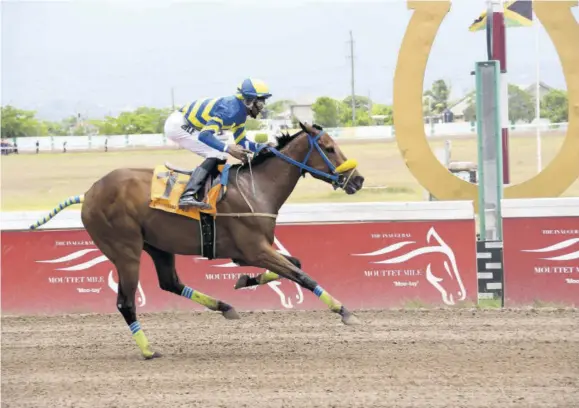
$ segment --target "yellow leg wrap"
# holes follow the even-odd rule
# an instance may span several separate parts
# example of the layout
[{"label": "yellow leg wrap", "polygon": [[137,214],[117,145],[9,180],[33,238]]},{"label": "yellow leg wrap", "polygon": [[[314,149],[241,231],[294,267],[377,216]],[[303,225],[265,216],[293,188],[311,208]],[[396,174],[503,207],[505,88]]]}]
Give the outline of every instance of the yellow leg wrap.
[{"label": "yellow leg wrap", "polygon": [[341,308],[342,308],[342,304],[335,299],[327,292],[319,286],[317,286],[314,290],[314,294],[316,294],[322,302],[323,302],[329,307],[331,311],[336,312],[340,312]]},{"label": "yellow leg wrap", "polygon": [[218,300],[215,299],[198,291],[194,290],[188,286],[184,286],[181,295],[187,298],[192,300],[197,303],[215,311],[218,307]]},{"label": "yellow leg wrap", "polygon": [[218,301],[215,299],[209,296],[204,294],[197,291],[195,291],[192,296],[191,299],[196,302],[212,310],[217,310],[218,305]]},{"label": "yellow leg wrap", "polygon": [[266,284],[269,282],[274,281],[280,279],[279,275],[275,273],[270,271],[267,271],[259,276],[259,284],[262,285]]},{"label": "yellow leg wrap", "polygon": [[148,358],[152,357],[154,353],[150,349],[149,343],[147,338],[142,330],[142,328],[132,335],[132,336],[136,342],[144,357]]}]

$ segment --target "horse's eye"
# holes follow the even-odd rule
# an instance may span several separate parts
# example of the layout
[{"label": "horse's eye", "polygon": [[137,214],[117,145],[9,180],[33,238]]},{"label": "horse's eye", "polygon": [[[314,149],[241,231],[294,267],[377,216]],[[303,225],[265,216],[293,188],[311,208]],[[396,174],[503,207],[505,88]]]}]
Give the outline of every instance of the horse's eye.
[{"label": "horse's eye", "polygon": [[335,151],[334,147],[330,146],[331,147],[327,147],[326,150],[329,153],[334,153]]}]

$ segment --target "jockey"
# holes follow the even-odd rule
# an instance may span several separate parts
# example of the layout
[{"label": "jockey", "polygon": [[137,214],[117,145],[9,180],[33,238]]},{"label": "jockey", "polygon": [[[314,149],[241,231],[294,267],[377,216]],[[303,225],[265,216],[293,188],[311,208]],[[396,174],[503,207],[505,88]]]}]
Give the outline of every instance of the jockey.
[{"label": "jockey", "polygon": [[[265,106],[265,101],[272,96],[269,92],[268,86],[261,80],[247,78],[238,86],[236,94],[224,97],[199,99],[185,105],[170,115],[165,122],[164,129],[165,135],[180,146],[193,152],[205,158],[204,162],[195,169],[179,201],[179,207],[196,207],[202,209],[210,209],[210,205],[196,200],[195,195],[204,185],[206,178],[215,171],[218,164],[226,162],[228,154],[244,162],[247,158],[247,154],[258,150],[263,146],[247,139],[246,135],[245,124],[248,115],[256,119]],[[223,130],[232,130],[234,138],[234,143],[226,144],[228,137]]]}]

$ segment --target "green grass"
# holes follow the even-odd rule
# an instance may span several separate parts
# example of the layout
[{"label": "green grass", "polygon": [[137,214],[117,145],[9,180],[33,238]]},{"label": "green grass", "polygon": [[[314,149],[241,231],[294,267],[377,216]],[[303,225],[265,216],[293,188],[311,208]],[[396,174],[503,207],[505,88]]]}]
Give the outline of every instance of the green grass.
[{"label": "green grass", "polygon": [[477,304],[476,307],[480,309],[494,309],[501,308],[501,300],[499,299],[479,299]]},{"label": "green grass", "polygon": [[[448,306],[448,308],[461,309],[496,309],[501,308],[501,299],[481,299],[477,301],[464,301],[457,304],[453,306]],[[439,304],[433,305],[426,303],[419,299],[409,299],[402,304],[402,309],[406,310],[429,309],[438,308],[442,307]]]},{"label": "green grass", "polygon": [[[27,154],[2,156],[1,164],[2,176],[1,211],[49,210],[69,196],[83,193],[98,179],[113,169],[120,167],[152,167],[167,161],[182,167],[194,167],[202,161],[199,157],[186,150],[162,150],[125,151],[81,153]],[[423,201],[425,193],[406,166],[395,142],[349,143],[341,142],[341,148],[348,157],[358,159],[359,169],[366,179],[365,189],[350,197],[340,190],[335,191],[327,184],[308,176],[299,182],[288,202],[293,203],[320,202],[348,202]],[[513,134],[510,139],[512,183],[520,183],[536,174],[535,138]],[[467,139],[456,139],[452,141],[452,160],[476,162],[477,154],[475,138]],[[542,146],[544,167],[554,156],[562,145],[563,136],[561,132],[544,133]],[[579,181],[576,181],[564,195],[579,196]],[[433,148],[443,147],[444,140],[430,142]]]}]

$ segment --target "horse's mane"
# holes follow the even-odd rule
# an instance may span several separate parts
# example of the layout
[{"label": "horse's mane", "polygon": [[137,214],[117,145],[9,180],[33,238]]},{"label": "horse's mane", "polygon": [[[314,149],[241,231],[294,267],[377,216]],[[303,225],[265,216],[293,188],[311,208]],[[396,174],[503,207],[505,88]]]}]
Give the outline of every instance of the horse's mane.
[{"label": "horse's mane", "polygon": [[[285,134],[282,132],[281,136],[276,137],[277,146],[275,146],[276,150],[280,151],[289,144],[301,134],[305,132],[302,130],[300,130],[291,136],[287,131]],[[255,155],[251,162],[251,167],[256,166],[263,163],[269,159],[277,156],[272,152],[267,150],[262,153]],[[319,130],[323,130],[321,126],[315,124],[311,126]],[[241,164],[236,164],[231,166],[232,169],[236,167],[241,167]]]}]

